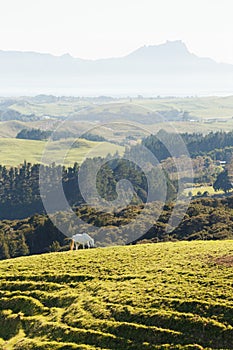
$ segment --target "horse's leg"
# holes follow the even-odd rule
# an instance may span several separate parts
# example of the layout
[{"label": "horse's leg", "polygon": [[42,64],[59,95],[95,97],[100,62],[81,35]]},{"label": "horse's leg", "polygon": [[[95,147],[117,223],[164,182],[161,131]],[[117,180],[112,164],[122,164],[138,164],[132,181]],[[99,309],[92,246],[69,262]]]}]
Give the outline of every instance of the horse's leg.
[{"label": "horse's leg", "polygon": [[74,240],[71,240],[70,249],[71,250],[73,250],[74,246]]},{"label": "horse's leg", "polygon": [[75,242],[76,250],[78,250],[78,246],[77,242]]}]

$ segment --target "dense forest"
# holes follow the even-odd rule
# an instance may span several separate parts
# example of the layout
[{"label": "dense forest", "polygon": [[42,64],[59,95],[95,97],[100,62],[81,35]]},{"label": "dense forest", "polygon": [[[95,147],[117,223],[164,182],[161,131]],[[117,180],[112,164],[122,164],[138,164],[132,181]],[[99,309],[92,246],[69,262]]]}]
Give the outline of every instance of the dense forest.
[{"label": "dense forest", "polygon": [[185,133],[181,134],[169,133],[161,129],[157,135],[152,135],[148,137],[143,139],[142,144],[152,151],[152,153],[156,155],[157,159],[160,161],[165,159],[171,156],[166,146],[168,146],[177,151],[176,157],[184,156],[184,149],[181,147],[176,150],[176,145],[179,144],[180,136],[181,136],[192,158],[193,157],[207,155],[213,159],[224,160],[228,161],[230,157],[231,158],[233,150],[233,131],[227,132],[211,132],[206,135],[199,133],[192,133],[194,134]]},{"label": "dense forest", "polygon": [[[233,196],[221,199],[213,198],[203,198],[192,201],[185,216],[178,227],[171,233],[166,233],[166,228],[173,208],[173,204],[169,204],[165,205],[157,221],[148,232],[140,237],[135,241],[131,241],[132,244],[149,242],[154,243],[167,241],[188,240],[210,240],[233,239],[232,227],[233,223]],[[57,229],[46,215],[35,215],[29,218],[21,220],[4,220],[0,222],[0,259],[4,259],[17,256],[65,250],[69,250],[69,242],[66,236]],[[113,214],[97,211],[90,207],[83,205],[76,208],[76,213],[83,221],[96,226],[98,229],[94,237],[97,246],[103,246],[121,244],[126,244],[130,236],[130,232],[125,233],[122,227],[131,222],[140,213],[144,206],[143,204],[140,205],[131,205],[124,209]],[[145,209],[148,214],[158,212],[159,206],[155,203],[151,203]],[[71,236],[70,227],[71,223],[68,216],[64,215],[61,219],[67,227],[67,236]],[[103,235],[101,227],[108,227],[107,233]],[[146,223],[142,220],[140,226],[142,230]],[[131,230],[140,229],[133,225]],[[79,232],[84,231],[80,225]],[[145,215],[143,220],[147,220],[147,215]]]},{"label": "dense forest", "polygon": [[[76,163],[71,167],[66,168],[59,165],[46,166],[38,164],[31,164],[26,162],[18,167],[7,168],[4,166],[0,166],[0,219],[12,219],[23,218],[38,213],[44,213],[39,186],[39,174],[40,170],[45,174],[48,187],[48,193],[55,190],[61,175],[64,192],[68,201],[71,206],[75,206],[85,203],[79,189],[78,181],[79,171],[79,165]],[[116,185],[119,180],[123,179],[127,179],[133,184],[135,194],[131,204],[137,204],[141,202],[145,202],[147,198],[147,182],[144,174],[137,166],[124,159],[113,160],[109,159],[101,168],[97,175],[96,182],[98,191],[101,196],[108,200],[112,200],[116,198]],[[167,201],[175,197],[176,189],[176,181],[170,180],[166,173],[166,185],[164,179],[161,175],[161,170],[152,168],[150,178],[154,181],[151,184],[152,191],[157,200],[161,200],[163,188],[167,187]],[[96,164],[103,162],[101,157],[91,159],[87,159],[83,164],[83,168],[85,168],[89,178],[93,178]],[[86,182],[88,187],[88,178]]]}]

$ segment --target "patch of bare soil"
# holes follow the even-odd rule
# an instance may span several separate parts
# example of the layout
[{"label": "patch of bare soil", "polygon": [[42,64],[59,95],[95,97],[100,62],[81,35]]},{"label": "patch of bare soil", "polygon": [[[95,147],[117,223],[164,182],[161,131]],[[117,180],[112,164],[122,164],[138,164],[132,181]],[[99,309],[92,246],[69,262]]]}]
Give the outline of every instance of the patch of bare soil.
[{"label": "patch of bare soil", "polygon": [[229,267],[233,267],[233,256],[231,255],[225,255],[214,259],[214,262],[220,265],[228,266]]}]

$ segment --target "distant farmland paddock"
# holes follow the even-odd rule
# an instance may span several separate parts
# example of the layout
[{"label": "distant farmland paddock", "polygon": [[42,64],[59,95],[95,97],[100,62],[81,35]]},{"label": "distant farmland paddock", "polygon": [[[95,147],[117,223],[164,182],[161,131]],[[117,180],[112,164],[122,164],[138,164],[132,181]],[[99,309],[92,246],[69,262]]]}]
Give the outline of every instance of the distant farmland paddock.
[{"label": "distant farmland paddock", "polygon": [[[11,101],[6,101],[9,105],[6,109],[8,119],[4,119],[4,114],[0,122],[0,137],[15,137],[19,131],[25,128],[36,128],[49,130],[53,130],[57,122],[61,120],[66,120],[66,123],[62,126],[63,130],[73,132],[78,135],[83,132],[96,127],[95,132],[99,133],[101,128],[101,135],[108,139],[121,142],[128,136],[134,137],[138,140],[145,135],[142,129],[145,128],[147,133],[155,133],[162,129],[174,131],[174,127],[180,133],[187,132],[191,133],[195,132],[206,133],[219,130],[228,131],[233,130],[233,96],[221,97],[153,98],[121,98],[117,99],[109,98],[92,98],[86,99],[74,98],[60,98],[52,97],[49,103],[49,96],[44,96],[41,101],[39,97],[28,97],[16,98]],[[111,125],[112,130],[98,127],[102,124],[116,121],[123,122],[115,127]],[[139,123],[141,128],[132,130],[132,124]],[[17,120],[14,120],[15,113],[19,113]],[[75,123],[68,119],[74,116]]]},{"label": "distant farmland paddock", "polygon": [[198,241],[190,242],[162,243],[120,247],[102,248],[50,254],[13,259],[0,262],[0,340],[1,348],[6,350],[15,349],[19,350],[32,349],[125,349],[140,350],[151,349],[233,349],[233,302],[232,297],[233,241]]},{"label": "distant farmland paddock", "polygon": [[[31,163],[40,163],[42,155],[44,151],[46,145],[46,141],[23,140],[19,139],[9,138],[0,138],[0,164],[8,166],[16,166],[24,162],[24,160]],[[90,157],[99,156],[104,156],[109,153],[113,154],[118,151],[121,155],[125,148],[108,142],[96,142],[84,140],[80,140],[78,147],[72,148],[68,153],[64,163],[66,165],[70,165],[76,162],[81,163],[84,159],[89,154]],[[57,141],[53,142],[53,146],[49,153],[49,155],[54,162],[60,159],[60,153],[62,149],[67,147],[67,141]]]},{"label": "distant farmland paddock", "polygon": [[[120,116],[126,114],[141,114],[144,119],[148,118],[148,112],[159,111],[173,110],[175,109],[188,111],[195,116],[206,119],[227,119],[233,117],[233,96],[221,97],[211,97],[197,97],[177,98],[173,97],[169,98],[125,98],[113,100],[107,102],[95,104],[92,100],[80,101],[79,99],[71,101],[60,101],[48,103],[39,103],[35,101],[23,102],[19,99],[13,104],[9,108],[26,115],[34,114],[40,116],[47,114],[57,116],[62,116],[74,113],[85,115],[92,114],[105,114],[106,112],[110,112]],[[91,108],[85,110],[83,110],[87,107]]]},{"label": "distant farmland paddock", "polygon": [[214,186],[198,186],[200,187],[189,188],[184,190],[183,193],[188,196],[190,191],[192,194],[192,196],[202,195],[207,192],[209,193],[207,194],[211,196],[213,195],[220,194],[224,194],[224,191],[222,190],[220,190],[216,192],[213,187]]}]

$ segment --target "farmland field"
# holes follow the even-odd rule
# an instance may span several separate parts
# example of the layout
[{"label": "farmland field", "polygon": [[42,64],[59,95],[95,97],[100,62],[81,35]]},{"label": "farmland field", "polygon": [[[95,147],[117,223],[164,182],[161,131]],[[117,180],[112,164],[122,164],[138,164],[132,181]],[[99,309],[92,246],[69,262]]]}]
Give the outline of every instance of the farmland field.
[{"label": "farmland field", "polygon": [[[145,117],[150,110],[157,111],[176,109],[180,109],[188,111],[193,115],[206,119],[219,118],[233,118],[233,96],[219,97],[211,96],[213,97],[192,97],[176,98],[172,97],[164,98],[125,98],[117,99],[102,103],[96,103],[90,100],[82,101],[78,99],[71,101],[60,101],[49,103],[40,103],[33,101],[22,101],[22,98],[15,102],[15,104],[11,105],[11,109],[15,110],[21,113],[28,114],[33,114],[40,116],[46,114],[60,116],[67,115],[70,113],[79,113],[86,107],[90,107],[92,112],[101,113],[105,113],[110,111],[113,113],[121,114],[125,112],[138,113]],[[88,108],[84,114],[89,112]]]},{"label": "farmland field", "polygon": [[21,349],[123,349],[233,349],[233,298],[232,294],[233,272],[233,241],[197,241],[189,242],[163,243],[73,251],[26,257],[2,261],[0,265],[0,303],[1,307],[0,320],[0,342],[2,350]]},{"label": "farmland field", "polygon": [[199,187],[190,188],[184,190],[184,194],[187,195],[188,195],[190,191],[192,194],[192,196],[197,196],[199,192],[201,195],[204,194],[206,191],[211,196],[218,194],[224,194],[224,191],[222,190],[220,190],[216,192],[213,187],[214,186],[197,186]]},{"label": "farmland field", "polygon": [[[211,131],[221,130],[228,131],[233,128],[233,97],[211,97],[163,98],[125,98],[113,99],[109,101],[104,101],[92,99],[81,100],[77,97],[70,100],[59,99],[49,103],[45,101],[41,102],[36,99],[26,98],[19,98],[12,101],[9,111],[18,112],[24,114],[24,122],[15,121],[1,122],[0,136],[15,136],[16,132],[25,127],[31,127],[44,128],[43,124],[49,126],[60,118],[68,118],[71,116],[76,116],[76,121],[79,121],[79,128],[83,129],[82,123],[88,123],[88,127],[95,126],[101,121],[101,123],[112,121],[138,122],[142,125],[146,125],[150,131],[156,132],[160,129],[170,130],[171,125],[164,117],[160,118],[156,117],[156,112],[175,111],[185,111],[190,113],[190,120],[184,121],[178,118],[174,118],[172,123],[178,132],[198,132],[207,133]],[[47,117],[43,120],[31,121],[26,118],[32,114],[39,118]],[[192,121],[193,118],[198,120]],[[126,129],[125,134],[128,134]]]},{"label": "farmland field", "polygon": [[[25,161],[33,163],[40,163],[43,152],[46,145],[46,141],[23,140],[19,139],[9,138],[0,138],[0,164],[8,166],[17,166]],[[123,147],[106,142],[96,142],[85,140],[79,140],[80,144],[80,147],[72,148],[67,155],[65,160],[64,165],[70,165],[76,162],[80,163],[91,150],[91,157],[96,156],[103,156],[109,153],[113,154],[117,151],[122,154],[124,147]],[[60,150],[66,147],[67,141],[65,140],[61,140],[53,142],[53,147],[50,152],[51,159],[55,162],[60,158]]]},{"label": "farmland field", "polygon": [[[122,98],[105,101],[93,99],[80,100],[79,98],[68,99],[61,99],[51,102],[40,101],[36,98],[25,97],[12,100],[12,104],[6,110],[9,115],[9,119],[5,120],[4,117],[0,123],[0,137],[15,137],[19,131],[25,128],[37,128],[49,130],[53,130],[59,121],[66,120],[62,128],[67,131],[79,133],[95,127],[97,133],[101,130],[101,134],[109,140],[122,141],[129,135],[138,138],[145,136],[142,130],[145,127],[149,133],[155,133],[162,129],[169,131],[176,129],[180,133],[187,132],[191,133],[196,132],[206,133],[219,130],[228,131],[233,130],[233,96],[226,97],[205,97],[169,98]],[[112,130],[108,129],[104,130],[104,127],[98,128],[103,124],[116,121],[121,121],[124,125],[111,126]],[[176,115],[175,111],[187,111],[190,115],[189,120],[184,120]],[[172,128],[171,127],[171,121],[162,115],[167,111],[173,111]],[[21,113],[24,119],[14,120],[14,113]],[[141,128],[132,131],[132,124],[138,124]],[[30,115],[34,115],[35,120],[30,120]],[[68,119],[74,116],[75,123]]]}]

